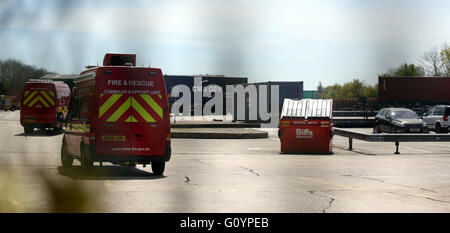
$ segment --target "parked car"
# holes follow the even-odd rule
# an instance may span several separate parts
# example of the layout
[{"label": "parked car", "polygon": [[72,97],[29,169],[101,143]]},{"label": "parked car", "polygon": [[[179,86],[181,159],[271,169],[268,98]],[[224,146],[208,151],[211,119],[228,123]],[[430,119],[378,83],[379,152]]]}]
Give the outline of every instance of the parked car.
[{"label": "parked car", "polygon": [[433,130],[437,133],[448,133],[448,129],[450,124],[449,120],[450,110],[450,105],[439,105],[429,108],[426,113],[422,116],[422,118],[426,123],[429,129]]},{"label": "parked car", "polygon": [[403,108],[384,108],[379,111],[375,118],[374,131],[376,133],[386,132],[389,133],[427,133],[428,129],[427,124],[413,111],[409,109]]}]

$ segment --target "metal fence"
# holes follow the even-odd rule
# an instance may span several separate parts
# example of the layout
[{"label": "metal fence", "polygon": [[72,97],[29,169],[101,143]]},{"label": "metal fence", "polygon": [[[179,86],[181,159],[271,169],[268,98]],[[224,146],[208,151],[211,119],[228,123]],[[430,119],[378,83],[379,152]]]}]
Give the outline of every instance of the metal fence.
[{"label": "metal fence", "polygon": [[335,135],[337,135],[349,138],[349,150],[353,150],[353,144],[352,146],[353,139],[355,139],[372,142],[395,142],[396,150],[394,154],[399,154],[399,142],[433,142],[446,141],[450,141],[450,134],[423,134],[425,133],[419,134],[389,134],[381,133],[383,134],[364,133],[351,130],[347,130],[338,128],[334,128]]}]

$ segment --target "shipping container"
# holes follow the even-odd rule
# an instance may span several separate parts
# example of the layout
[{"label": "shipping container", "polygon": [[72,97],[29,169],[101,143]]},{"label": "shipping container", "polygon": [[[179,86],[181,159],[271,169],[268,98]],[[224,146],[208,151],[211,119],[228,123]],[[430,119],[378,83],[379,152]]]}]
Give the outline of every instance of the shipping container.
[{"label": "shipping container", "polygon": [[[281,114],[284,99],[303,99],[303,81],[274,81],[276,82],[269,81],[271,82],[252,83],[244,86],[255,85],[257,92],[257,97],[253,102],[250,96],[246,95],[245,100],[245,116],[243,120],[238,117],[237,106],[238,108],[237,101],[243,101],[237,99],[235,94],[233,118],[234,121],[265,122],[261,120],[259,113],[261,105],[260,107],[261,88],[266,86],[267,94],[267,101],[266,99],[267,107],[267,112],[272,112],[272,108],[276,106],[272,106],[271,101],[272,96],[271,89],[272,86],[277,85],[279,89],[278,104],[277,102],[279,115]],[[256,120],[251,116],[250,111],[252,108],[256,110],[257,114]]]},{"label": "shipping container", "polygon": [[304,90],[303,93],[303,99],[318,99],[318,91],[316,90]]},{"label": "shipping container", "polygon": [[351,111],[362,110],[362,102],[361,104],[358,98],[334,98],[333,105],[333,109],[336,111]]},{"label": "shipping container", "polygon": [[[203,108],[206,102],[215,96],[211,94],[212,97],[203,97],[204,94],[209,92],[214,93],[222,93],[223,97],[223,114],[232,113],[226,111],[227,107],[226,98],[226,85],[235,85],[239,84],[246,85],[248,79],[245,77],[229,77],[221,75],[195,75],[191,76],[175,75],[165,75],[164,77],[168,95],[170,108],[172,111],[172,104],[176,101],[183,96],[177,97],[172,97],[173,86],[174,87],[178,85],[185,85],[189,87],[191,96],[191,111],[192,115],[195,107]],[[194,97],[196,93],[202,95],[201,107],[199,104],[195,105],[194,101]],[[196,85],[195,78],[201,78],[201,85]],[[220,87],[219,89],[209,85],[216,85]],[[231,109],[230,105],[227,109]],[[213,109],[214,113],[215,111],[214,107]]]},{"label": "shipping container", "polygon": [[358,98],[334,98],[333,105],[333,109],[336,111],[354,111],[373,110],[377,110],[379,109],[378,98],[374,97],[370,97],[366,99],[366,105],[364,109],[364,103]]},{"label": "shipping container", "polygon": [[445,104],[450,104],[450,77],[383,77],[379,76],[379,93],[378,97],[380,102],[383,106],[404,106],[413,107],[426,105]]}]

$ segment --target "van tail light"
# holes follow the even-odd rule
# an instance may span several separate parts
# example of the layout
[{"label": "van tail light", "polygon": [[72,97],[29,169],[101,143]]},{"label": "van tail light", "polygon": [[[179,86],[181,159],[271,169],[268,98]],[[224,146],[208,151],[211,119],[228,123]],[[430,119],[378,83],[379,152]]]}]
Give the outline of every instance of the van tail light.
[{"label": "van tail light", "polygon": [[448,116],[446,115],[443,116],[443,121],[448,121]]},{"label": "van tail light", "polygon": [[168,133],[166,135],[166,141],[171,141],[171,135],[172,134]]},{"label": "van tail light", "polygon": [[95,140],[95,132],[91,132],[89,135],[89,139],[91,140]]}]

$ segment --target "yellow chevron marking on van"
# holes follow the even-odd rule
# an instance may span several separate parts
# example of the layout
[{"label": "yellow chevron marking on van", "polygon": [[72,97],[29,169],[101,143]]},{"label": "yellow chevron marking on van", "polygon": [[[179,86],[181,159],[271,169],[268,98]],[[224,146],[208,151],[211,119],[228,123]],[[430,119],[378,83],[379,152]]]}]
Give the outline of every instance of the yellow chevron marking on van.
[{"label": "yellow chevron marking on van", "polygon": [[49,97],[45,91],[40,91],[40,92],[45,98],[52,106],[55,105],[55,102]]},{"label": "yellow chevron marking on van", "polygon": [[138,103],[134,97],[131,97],[133,102],[132,107],[144,118],[146,122],[156,122],[154,118]]},{"label": "yellow chevron marking on van", "polygon": [[162,95],[160,94],[157,96],[161,99],[162,99]]},{"label": "yellow chevron marking on van", "polygon": [[28,101],[30,101],[34,95],[36,95],[38,91],[34,91],[24,100],[23,104],[26,105]]},{"label": "yellow chevron marking on van", "polygon": [[158,105],[156,101],[154,101],[152,97],[149,95],[141,94],[142,99],[144,99],[149,105],[158,115],[162,120],[163,118],[163,112],[162,108]]},{"label": "yellow chevron marking on van", "polygon": [[25,97],[29,94],[29,90],[25,91],[24,95]]},{"label": "yellow chevron marking on van", "polygon": [[123,94],[112,94],[112,95],[99,109],[99,118],[116,102],[122,95]]},{"label": "yellow chevron marking on van", "polygon": [[[131,96],[118,108],[115,111],[112,115],[107,118],[106,122],[115,122],[131,107],[147,122],[157,122],[135,98]],[[153,98],[149,95],[140,95],[143,100],[156,112],[161,119],[163,118],[163,110]],[[123,94],[113,94],[99,109],[99,119],[122,95]],[[125,120],[125,122],[138,122],[138,120],[132,115]]]},{"label": "yellow chevron marking on van", "polygon": [[54,92],[52,91],[48,91],[49,94],[53,97],[54,97]]},{"label": "yellow chevron marking on van", "polygon": [[138,122],[131,114],[130,117],[129,117],[124,121],[127,122]]},{"label": "yellow chevron marking on van", "polygon": [[39,98],[40,102],[42,102],[42,103],[45,107],[49,107],[49,103],[48,105],[41,96],[36,97]]},{"label": "yellow chevron marking on van", "polygon": [[[113,122],[117,121],[117,119],[121,117],[125,111],[129,110],[128,109],[131,105],[131,98],[129,97],[112,115],[105,121],[109,122]],[[119,94],[117,95],[122,95],[120,94]],[[111,100],[111,97],[110,98]],[[109,99],[108,100],[109,102]]]},{"label": "yellow chevron marking on van", "polygon": [[32,100],[34,101],[31,101],[28,105],[28,107],[32,107],[38,100],[46,107],[50,107],[49,106],[44,100],[41,96],[37,96],[37,97]]}]

